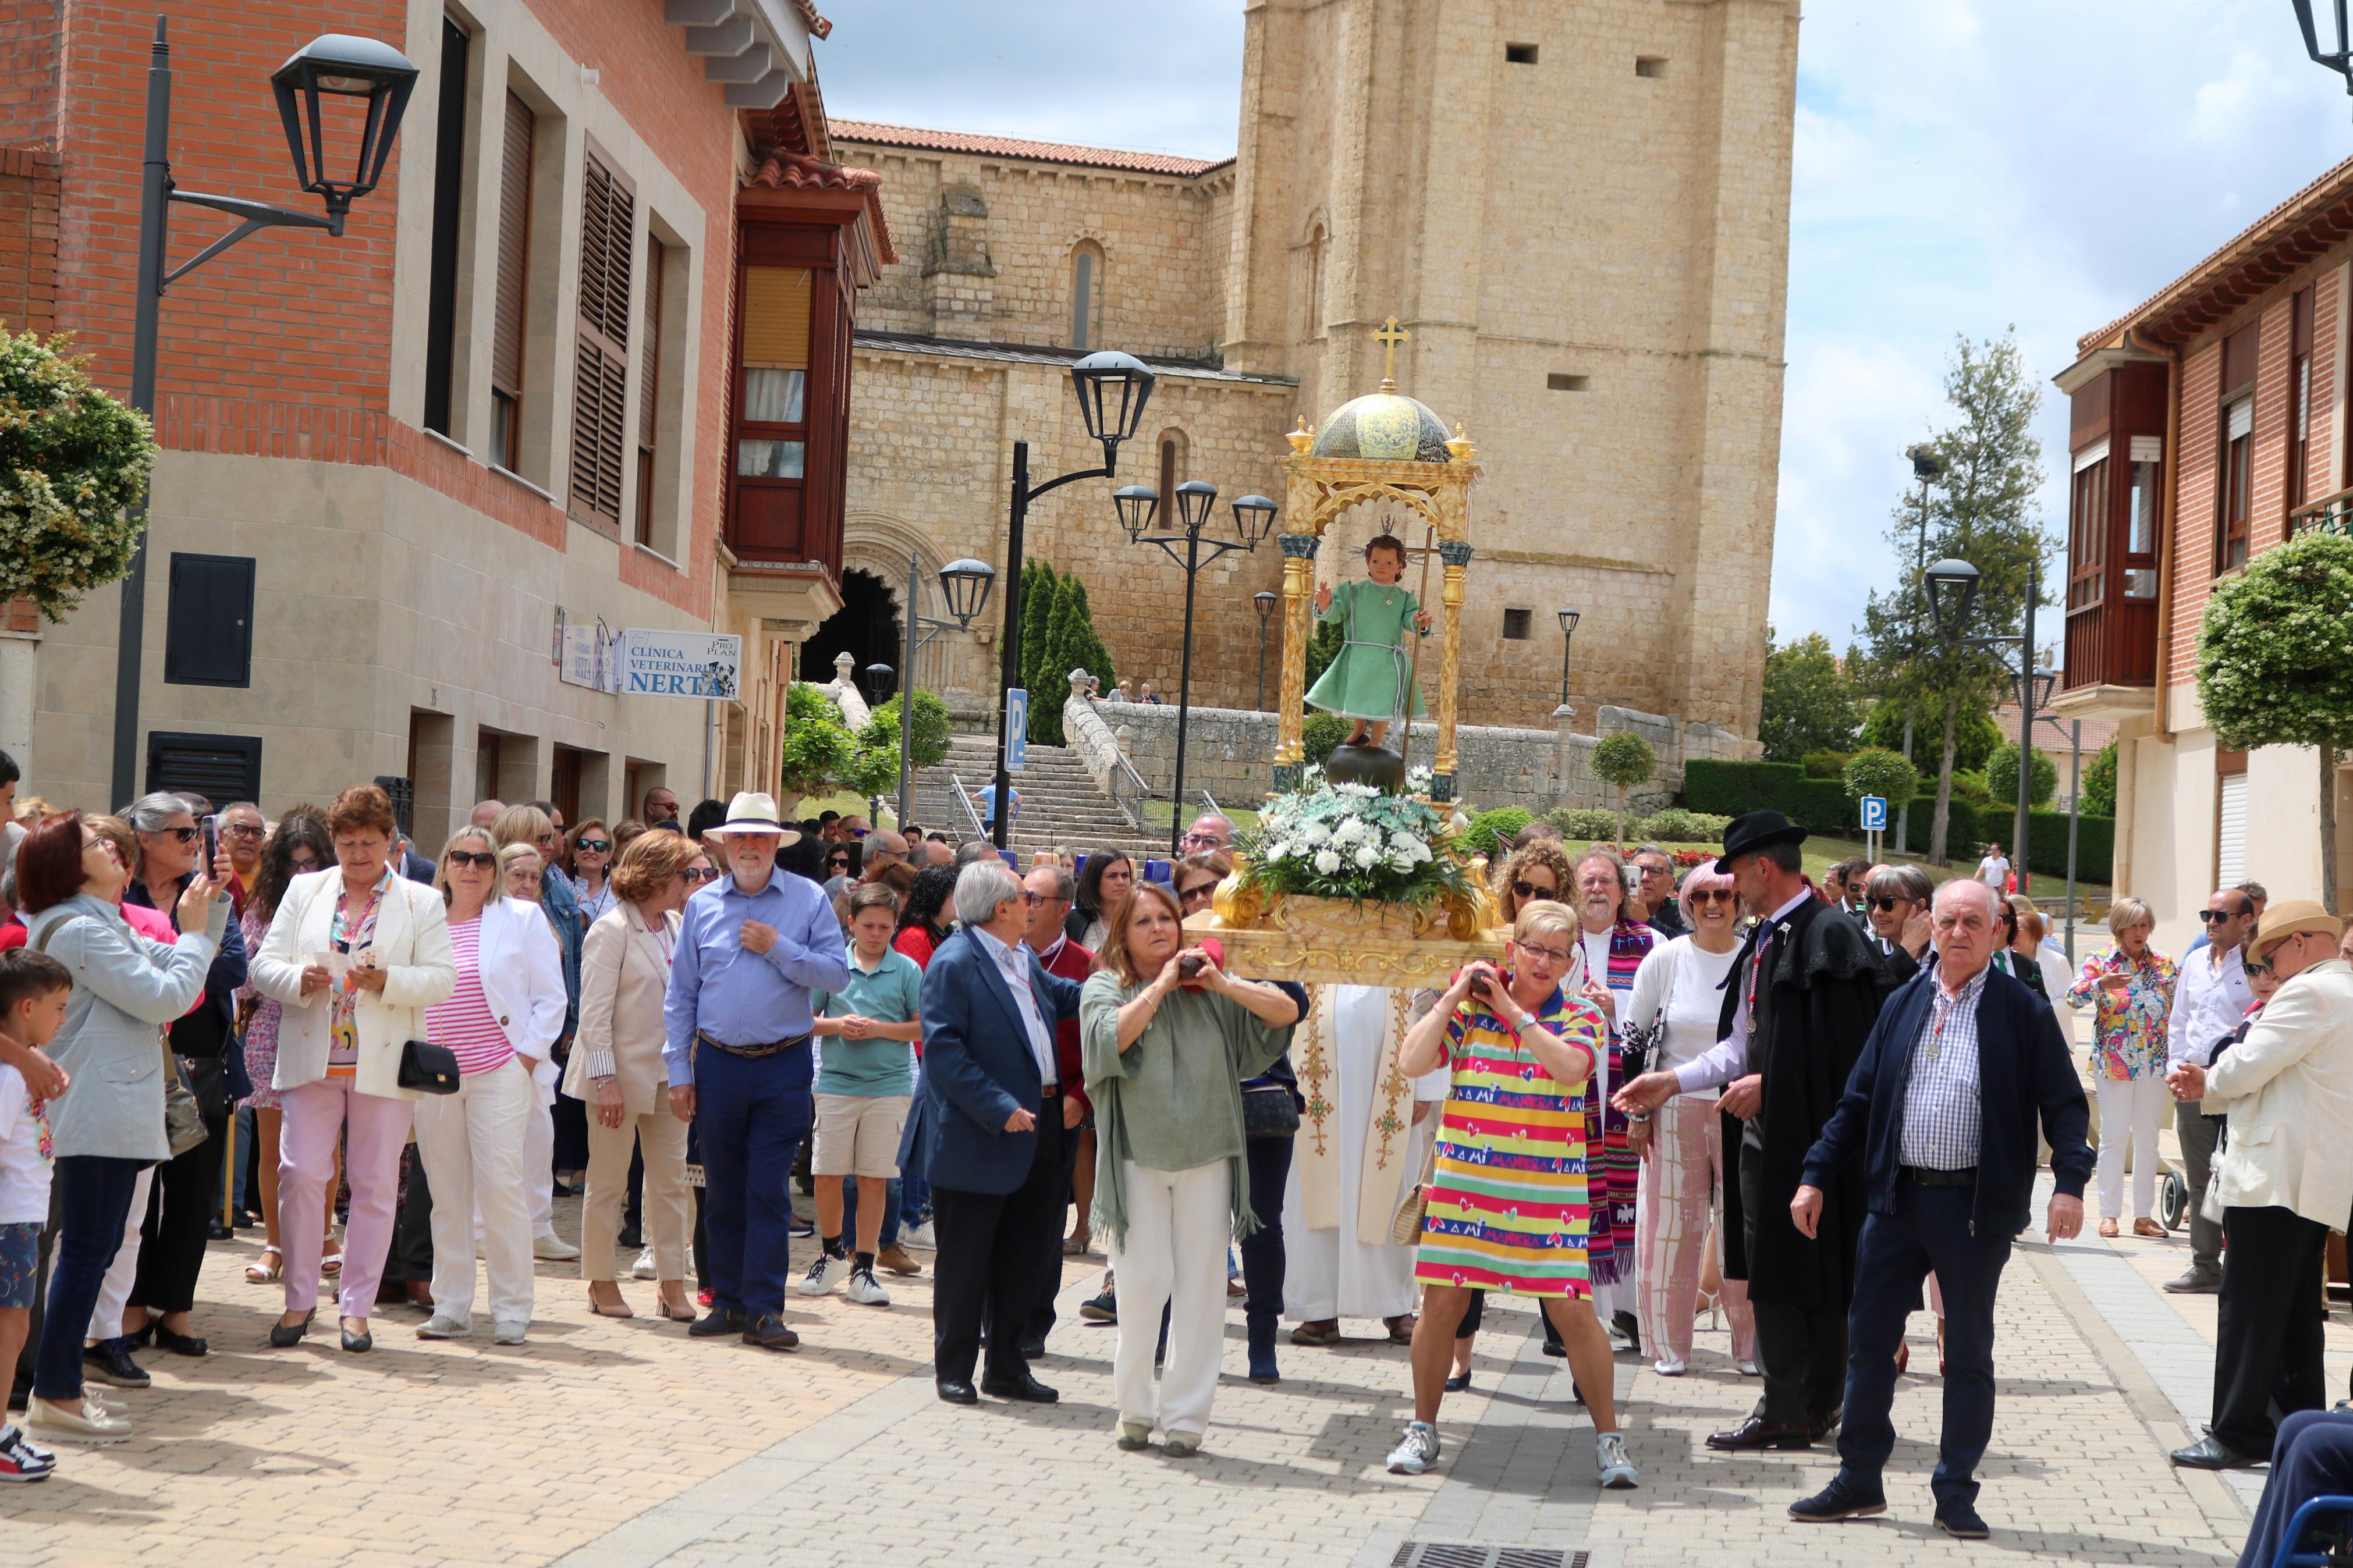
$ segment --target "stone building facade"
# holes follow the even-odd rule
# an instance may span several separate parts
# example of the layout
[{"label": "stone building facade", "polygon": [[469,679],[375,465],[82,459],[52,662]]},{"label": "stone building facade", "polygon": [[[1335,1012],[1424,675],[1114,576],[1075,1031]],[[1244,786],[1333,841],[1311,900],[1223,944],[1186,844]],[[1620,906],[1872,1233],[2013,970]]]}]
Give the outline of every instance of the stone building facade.
[{"label": "stone building facade", "polygon": [[[1756,732],[1778,453],[1798,7],[1788,0],[1597,0],[1569,12],[1536,0],[1269,0],[1248,6],[1238,157],[1219,163],[837,121],[842,155],[876,170],[902,258],[861,301],[844,562],[876,574],[861,615],[895,616],[911,549],[928,571],[956,554],[1002,562],[1011,443],[1029,439],[1035,473],[1091,463],[1065,373],[1082,350],[1135,352],[1163,376],[1117,483],[1208,479],[1222,495],[1279,494],[1282,433],[1374,388],[1383,370],[1375,328],[1393,314],[1410,334],[1396,356],[1398,387],[1462,426],[1480,449],[1462,687],[1466,723],[1550,726],[1562,662],[1556,609],[1580,608],[1570,700],[1587,715],[1605,701]],[[1028,551],[1082,574],[1118,668],[1173,697],[1181,635],[1182,574],[1120,531],[1101,480],[1070,486],[1031,512]],[[1205,573],[1196,626],[1196,700],[1247,708],[1255,701],[1260,626],[1250,595],[1280,585],[1276,552],[1265,544]],[[917,678],[969,700],[995,686],[990,635],[937,642]],[[1353,553],[1383,519],[1366,508],[1318,562],[1323,575],[1362,571]],[[805,672],[821,678],[836,649],[820,635]]]}]

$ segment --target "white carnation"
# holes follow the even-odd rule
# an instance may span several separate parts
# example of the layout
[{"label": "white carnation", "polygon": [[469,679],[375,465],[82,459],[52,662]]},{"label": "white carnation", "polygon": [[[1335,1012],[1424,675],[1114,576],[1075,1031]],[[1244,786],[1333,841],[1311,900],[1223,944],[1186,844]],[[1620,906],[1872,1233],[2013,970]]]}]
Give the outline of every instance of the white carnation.
[{"label": "white carnation", "polygon": [[1409,873],[1416,863],[1412,854],[1402,848],[1391,851],[1388,858],[1390,868],[1398,873]]},{"label": "white carnation", "polygon": [[1367,844],[1357,847],[1353,853],[1352,858],[1359,868],[1370,868],[1378,863],[1381,858],[1380,851],[1374,846]]},{"label": "white carnation", "polygon": [[1350,817],[1341,821],[1334,830],[1333,837],[1335,842],[1345,845],[1356,843],[1364,838],[1367,831],[1367,825],[1360,819]]},{"label": "white carnation", "polygon": [[1331,841],[1332,832],[1326,824],[1319,820],[1311,820],[1305,825],[1301,836],[1306,845],[1313,847],[1321,847]]},{"label": "white carnation", "polygon": [[1337,871],[1341,864],[1340,857],[1336,852],[1327,847],[1319,849],[1313,856],[1313,862],[1318,873],[1328,876]]}]

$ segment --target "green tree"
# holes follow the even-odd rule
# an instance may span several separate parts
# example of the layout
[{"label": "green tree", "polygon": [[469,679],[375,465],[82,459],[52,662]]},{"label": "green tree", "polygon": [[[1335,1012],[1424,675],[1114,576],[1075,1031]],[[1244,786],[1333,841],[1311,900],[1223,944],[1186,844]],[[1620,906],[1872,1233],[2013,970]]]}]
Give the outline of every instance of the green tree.
[{"label": "green tree", "polygon": [[1075,609],[1071,632],[1060,651],[1062,661],[1057,678],[1065,682],[1071,668],[1083,668],[1100,682],[1102,689],[1110,690],[1115,686],[1116,678],[1112,654],[1092,624],[1091,607],[1083,581],[1074,575],[1070,576]]},{"label": "green tree", "polygon": [[[2042,394],[2021,357],[2013,334],[1993,341],[1957,338],[1944,387],[1957,420],[1926,445],[1945,467],[1940,488],[1898,504],[1888,535],[1905,565],[1895,587],[1871,595],[1864,613],[1872,693],[1915,714],[1938,766],[1928,858],[1947,865],[1947,832],[1961,713],[1972,703],[1987,703],[2004,689],[2016,656],[2007,648],[1969,647],[1969,639],[2012,635],[2019,623],[2031,569],[2048,550],[2038,500],[2043,476],[2040,444],[2031,433]],[[1925,563],[1948,556],[1968,561],[1980,573],[1979,588],[1968,620],[1947,642],[1936,635],[1926,595]]]},{"label": "green tree", "polygon": [[2080,808],[2082,814],[2112,817],[2116,815],[2116,792],[2117,743],[2113,738],[2084,767],[2081,787],[2082,799]]},{"label": "green tree", "polygon": [[1338,655],[1345,642],[1345,623],[1340,617],[1335,617],[1317,624],[1305,649],[1305,671],[1303,690],[1312,689],[1315,682]]},{"label": "green tree", "polygon": [[[1992,801],[2006,808],[2014,810],[2019,783],[2019,748],[2015,743],[2006,742],[1989,757],[1985,771],[1986,787]],[[2032,772],[2030,802],[2036,808],[2046,806],[2054,795],[2058,780],[2058,767],[2055,760],[2039,747],[2032,751]]]},{"label": "green tree", "polygon": [[2337,907],[2336,780],[2337,752],[2353,744],[2353,538],[2314,531],[2254,557],[2241,574],[2217,582],[2207,605],[2198,643],[2196,674],[2204,716],[2221,745],[2241,751],[2271,744],[2316,747],[2322,890],[2331,913]]},{"label": "green tree", "polygon": [[61,620],[89,591],[126,575],[145,522],[125,511],[143,492],[158,449],[148,419],[92,385],[86,375],[87,357],[62,353],[70,338],[63,334],[47,339],[0,331],[0,598],[31,597],[47,619]]},{"label": "green tree", "polygon": [[1041,741],[1037,730],[1038,695],[1051,668],[1051,620],[1058,598],[1058,575],[1050,563],[1033,558],[1025,564],[1022,574],[1020,683],[1031,695],[1031,740]]},{"label": "green tree", "polygon": [[786,721],[779,750],[778,787],[789,800],[849,785],[853,782],[860,747],[831,700],[812,686],[796,681],[787,688]]},{"label": "green tree", "polygon": [[1856,753],[1846,765],[1843,779],[1848,798],[1859,802],[1868,795],[1884,798],[1891,811],[1911,800],[1918,791],[1919,778],[1914,764],[1894,751],[1873,747]]},{"label": "green tree", "polygon": [[[1956,716],[1955,772],[1981,773],[1994,750],[2003,742],[2002,732],[1981,697],[1967,699]],[[1874,705],[1860,736],[1863,745],[1901,752],[1905,715],[1902,702],[1883,700]],[[1913,755],[1923,778],[1933,784],[1937,769],[1937,758],[1915,729]]]},{"label": "green tree", "polygon": [[1798,763],[1810,752],[1850,749],[1861,714],[1858,698],[1825,637],[1817,632],[1790,643],[1775,645],[1768,628],[1768,650],[1764,668],[1759,737],[1764,748],[1764,761]]},{"label": "green tree", "polygon": [[1626,730],[1603,737],[1595,746],[1590,764],[1595,776],[1617,787],[1619,793],[1616,840],[1624,843],[1627,798],[1631,788],[1649,780],[1655,773],[1656,757],[1653,749],[1640,734]]}]

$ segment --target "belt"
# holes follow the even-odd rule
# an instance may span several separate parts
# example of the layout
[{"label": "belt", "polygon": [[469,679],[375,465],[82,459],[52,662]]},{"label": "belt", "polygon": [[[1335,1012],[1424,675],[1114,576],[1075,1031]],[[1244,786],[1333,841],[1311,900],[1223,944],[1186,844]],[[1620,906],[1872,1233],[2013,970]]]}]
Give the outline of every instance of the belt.
[{"label": "belt", "polygon": [[766,1044],[739,1047],[722,1042],[699,1030],[695,1037],[701,1043],[736,1058],[749,1059],[770,1057],[797,1047],[807,1044],[811,1037],[807,1034]]},{"label": "belt", "polygon": [[1971,1186],[1977,1184],[1978,1168],[1974,1166],[1951,1170],[1945,1170],[1905,1165],[1900,1170],[1901,1176],[1921,1185],[1935,1186]]}]

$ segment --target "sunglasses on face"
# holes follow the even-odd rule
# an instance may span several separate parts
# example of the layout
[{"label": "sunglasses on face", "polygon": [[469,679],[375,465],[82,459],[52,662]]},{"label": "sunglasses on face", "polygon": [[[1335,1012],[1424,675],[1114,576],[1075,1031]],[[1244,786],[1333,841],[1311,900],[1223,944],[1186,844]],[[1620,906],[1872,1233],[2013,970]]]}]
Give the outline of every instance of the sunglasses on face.
[{"label": "sunglasses on face", "polygon": [[1212,882],[1180,890],[1178,895],[1180,903],[1188,906],[1209,900],[1215,891],[1216,884]]},{"label": "sunglasses on face", "polygon": [[2250,978],[2269,974],[2272,971],[2272,962],[2267,959],[2260,962],[2247,961],[2242,963],[2242,970]]},{"label": "sunglasses on face", "polygon": [[2232,912],[2207,910],[2199,911],[2198,918],[2205,924],[2218,924],[2238,917]]},{"label": "sunglasses on face", "polygon": [[715,880],[721,874],[718,870],[707,868],[689,868],[680,874],[690,882],[704,882]]},{"label": "sunglasses on face", "polygon": [[1866,901],[1871,909],[1883,912],[1892,911],[1901,905],[1910,900],[1896,897],[1878,896],[1870,898]]},{"label": "sunglasses on face", "polygon": [[584,838],[577,843],[576,849],[581,852],[605,853],[610,849],[610,843],[607,840],[592,838]]},{"label": "sunglasses on face", "polygon": [[1512,890],[1515,898],[1524,900],[1535,899],[1553,899],[1558,896],[1554,889],[1542,887],[1524,879],[1516,879],[1512,884]]},{"label": "sunglasses on face", "polygon": [[182,826],[153,830],[158,837],[169,836],[184,845],[191,842],[197,837],[199,829],[194,826]]},{"label": "sunglasses on face", "polygon": [[497,859],[496,852],[471,852],[453,849],[447,852],[446,858],[454,868],[471,866],[487,869],[495,866]]},{"label": "sunglasses on face", "polygon": [[1689,896],[1694,907],[1712,906],[1720,903],[1730,907],[1736,900],[1737,893],[1732,889],[1694,889]]}]

